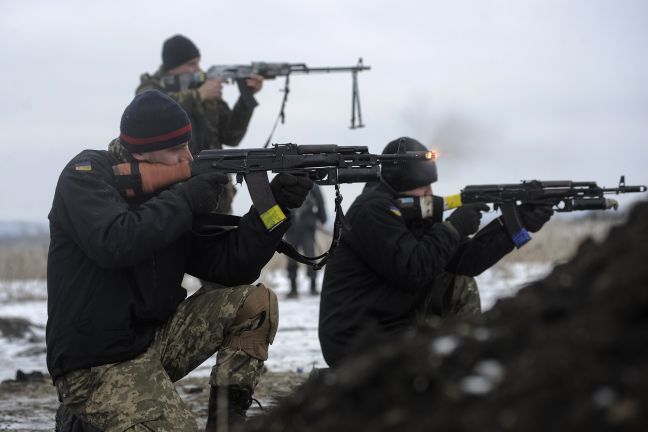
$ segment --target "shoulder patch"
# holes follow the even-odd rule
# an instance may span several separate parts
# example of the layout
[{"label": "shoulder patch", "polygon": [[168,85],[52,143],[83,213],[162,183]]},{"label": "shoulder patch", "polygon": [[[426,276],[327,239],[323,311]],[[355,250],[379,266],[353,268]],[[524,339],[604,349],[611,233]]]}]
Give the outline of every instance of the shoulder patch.
[{"label": "shoulder patch", "polygon": [[402,215],[401,211],[400,210],[397,206],[393,205],[390,205],[389,210],[389,211],[397,216],[401,217]]},{"label": "shoulder patch", "polygon": [[90,161],[88,160],[86,161],[84,161],[76,163],[74,167],[76,171],[92,171],[92,166]]}]

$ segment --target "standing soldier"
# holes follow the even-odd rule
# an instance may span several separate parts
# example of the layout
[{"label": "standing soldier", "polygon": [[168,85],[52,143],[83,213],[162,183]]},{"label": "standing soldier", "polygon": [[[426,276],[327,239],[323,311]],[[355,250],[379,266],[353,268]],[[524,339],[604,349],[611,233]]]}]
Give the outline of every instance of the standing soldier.
[{"label": "standing soldier", "polygon": [[[57,185],[49,218],[51,238],[48,259],[47,365],[63,405],[60,409],[103,431],[145,430],[196,431],[196,422],[190,410],[184,405],[173,384],[218,352],[211,374],[207,430],[215,432],[217,423],[243,421],[277,328],[278,312],[276,294],[261,284],[251,286],[275,251],[287,227],[281,225],[268,233],[254,207],[242,218],[239,227],[217,236],[199,235],[192,229],[195,217],[212,211],[228,178],[220,173],[204,174],[154,194],[124,194],[138,189],[115,174],[116,166],[126,164],[143,177],[148,163],[174,165],[193,160],[187,145],[193,128],[186,113],[173,99],[156,90],[139,93],[122,114],[119,138],[112,141],[108,151],[84,150],[64,168]],[[269,185],[277,203],[287,210],[301,206],[313,182],[281,173]],[[207,282],[189,298],[181,284],[185,272]]]},{"label": "standing soldier", "polygon": [[[318,224],[324,224],[327,219],[326,211],[321,191],[317,185],[314,185],[301,207],[295,210],[291,213],[292,221],[291,227],[285,235],[285,239],[297,249],[301,248],[303,254],[307,256],[314,256],[315,252],[315,235]],[[297,281],[297,272],[298,264],[295,260],[288,258],[287,265],[287,271],[290,282],[290,290],[287,296],[289,298],[298,298]],[[310,281],[310,291],[313,296],[318,294],[316,283],[316,272],[310,265],[307,270]]]},{"label": "standing soldier", "polygon": [[[164,41],[162,51],[162,66],[152,75],[145,73],[140,78],[141,82],[136,92],[154,89],[164,92],[177,101],[189,115],[192,125],[192,137],[188,147],[194,156],[204,149],[220,149],[224,146],[238,146],[246,133],[254,108],[247,106],[240,97],[232,110],[222,98],[222,82],[218,80],[207,80],[198,86],[192,83],[187,89],[179,87],[177,77],[201,72],[199,50],[191,40],[181,35],[176,35]],[[223,194],[215,211],[221,213],[231,213],[231,206],[236,190],[231,181],[225,186]],[[254,75],[246,82],[254,94],[260,91],[263,84],[263,76]]]}]

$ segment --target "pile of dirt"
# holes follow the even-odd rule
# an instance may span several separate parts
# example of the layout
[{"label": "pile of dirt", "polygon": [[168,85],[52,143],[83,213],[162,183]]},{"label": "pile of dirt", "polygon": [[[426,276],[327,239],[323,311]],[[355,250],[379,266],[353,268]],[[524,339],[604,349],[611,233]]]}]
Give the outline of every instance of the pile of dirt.
[{"label": "pile of dirt", "polygon": [[637,205],[624,225],[613,228],[604,243],[584,242],[573,260],[557,267],[547,278],[521,290],[516,297],[499,301],[488,313],[468,321],[447,323],[438,329],[420,330],[404,336],[399,340],[376,341],[373,347],[358,354],[335,371],[325,371],[312,378],[264,416],[258,417],[247,424],[248,431],[473,431],[622,431],[648,431],[648,264],[648,201]]}]

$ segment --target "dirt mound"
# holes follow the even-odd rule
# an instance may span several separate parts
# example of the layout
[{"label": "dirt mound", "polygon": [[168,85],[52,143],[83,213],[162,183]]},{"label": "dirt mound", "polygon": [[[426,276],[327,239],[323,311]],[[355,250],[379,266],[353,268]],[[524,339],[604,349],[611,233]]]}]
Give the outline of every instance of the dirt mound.
[{"label": "dirt mound", "polygon": [[486,314],[467,322],[448,323],[437,330],[430,329],[413,332],[398,340],[376,342],[374,347],[360,353],[337,370],[324,372],[311,379],[269,413],[248,423],[246,430],[253,431],[505,431],[510,430],[533,431],[648,431],[648,253],[648,201],[635,206],[626,224],[614,228],[603,243],[585,242],[573,260],[556,268],[547,278],[524,289],[514,298],[502,300]]}]

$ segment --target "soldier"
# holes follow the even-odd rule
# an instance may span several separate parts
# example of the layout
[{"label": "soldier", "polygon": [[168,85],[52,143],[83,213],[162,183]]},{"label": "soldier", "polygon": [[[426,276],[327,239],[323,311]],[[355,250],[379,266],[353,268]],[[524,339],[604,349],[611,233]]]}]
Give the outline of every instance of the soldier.
[{"label": "soldier", "polygon": [[[177,102],[157,90],[138,94],[122,114],[119,138],[114,140],[107,151],[85,150],[70,161],[60,176],[49,216],[51,240],[48,259],[47,365],[65,409],[96,429],[108,431],[141,430],[196,430],[196,420],[184,404],[172,384],[218,352],[209,382],[211,387],[206,431],[216,431],[216,423],[243,421],[277,327],[278,313],[276,294],[262,284],[252,285],[274,252],[287,227],[281,225],[268,233],[254,207],[243,217],[239,227],[218,236],[197,235],[192,229],[194,217],[212,211],[228,178],[218,173],[201,175],[156,193],[124,198],[123,187],[112,172],[117,164],[131,163],[133,167],[153,163],[173,165],[192,160],[188,147],[192,126],[188,116]],[[285,209],[299,208],[313,183],[309,180],[280,173],[270,182],[276,202]],[[189,298],[181,283],[185,272],[208,282]]]},{"label": "soldier", "polygon": [[[295,209],[291,214],[292,222],[291,226],[285,236],[286,241],[287,241],[296,248],[300,248],[305,256],[314,256],[315,252],[315,234],[318,224],[324,224],[327,219],[326,211],[321,191],[317,185],[314,185],[303,204],[299,209]],[[287,271],[291,286],[287,298],[298,298],[297,283],[297,272],[298,264],[295,260],[288,258],[287,265]],[[313,296],[318,294],[316,283],[316,272],[310,265],[307,270],[310,281],[310,292]]]},{"label": "soldier", "polygon": [[[179,103],[189,115],[192,125],[192,136],[189,146],[191,153],[195,155],[204,149],[221,149],[223,145],[238,146],[246,133],[254,108],[247,106],[239,97],[232,110],[222,98],[222,82],[217,80],[208,80],[198,87],[191,86],[186,89],[166,88],[164,76],[176,76],[201,72],[200,63],[201,58],[199,50],[191,40],[181,35],[176,35],[164,41],[162,51],[162,66],[152,75],[145,73],[140,76],[141,82],[135,93],[139,93],[146,90],[155,89],[165,92]],[[231,213],[231,204],[236,191],[234,185],[229,181],[215,211],[221,213]],[[263,84],[263,76],[254,75],[246,82],[254,94],[260,91]]]},{"label": "soldier", "polygon": [[[364,332],[375,331],[384,335],[396,335],[417,324],[434,324],[450,316],[458,317],[479,314],[481,310],[479,293],[474,277],[492,266],[515,247],[500,220],[496,219],[470,238],[479,228],[482,211],[489,210],[485,204],[465,205],[457,209],[443,222],[442,198],[434,196],[435,208],[430,218],[424,218],[421,209],[409,205],[422,197],[432,197],[431,183],[437,180],[436,162],[422,163],[415,162],[383,167],[381,183],[367,187],[351,206],[346,216],[351,229],[343,233],[340,244],[326,266],[321,296],[319,323],[319,340],[325,360],[332,367],[337,366],[354,348]],[[551,206],[520,206],[520,214],[526,228],[532,232],[538,231],[553,213]],[[426,147],[414,139],[403,137],[389,143],[382,153],[391,154],[404,147],[408,151],[426,151]]]}]

